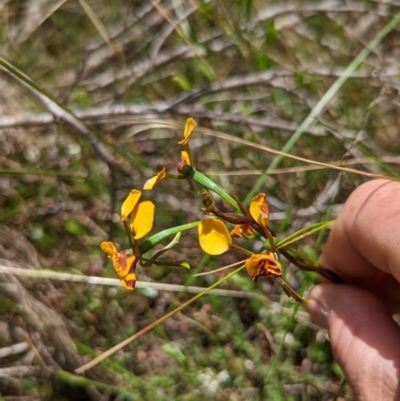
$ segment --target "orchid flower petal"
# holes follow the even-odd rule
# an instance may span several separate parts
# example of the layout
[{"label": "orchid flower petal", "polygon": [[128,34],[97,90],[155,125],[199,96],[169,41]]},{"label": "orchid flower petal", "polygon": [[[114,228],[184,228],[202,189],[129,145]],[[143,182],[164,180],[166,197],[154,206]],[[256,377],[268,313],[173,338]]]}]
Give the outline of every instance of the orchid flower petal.
[{"label": "orchid flower petal", "polygon": [[184,151],[181,151],[181,163],[182,163],[189,166],[193,166],[193,165],[189,152],[186,151],[186,150],[182,150]]},{"label": "orchid flower petal", "polygon": [[141,196],[142,192],[138,190],[134,189],[132,190],[131,190],[128,196],[123,203],[121,207],[121,212],[122,222],[126,221],[129,216],[133,211],[139,200]]},{"label": "orchid flower petal", "polygon": [[145,201],[138,204],[135,208],[132,214],[130,226],[133,234],[134,239],[137,240],[143,237],[148,234],[151,230],[153,225],[154,219],[155,205],[150,201]]},{"label": "orchid flower petal", "polygon": [[194,129],[197,125],[196,121],[192,118],[188,118],[185,125],[184,134],[184,139],[178,142],[179,144],[183,145],[187,145],[189,139]]},{"label": "orchid flower petal", "polygon": [[268,227],[269,219],[269,207],[266,200],[266,194],[261,193],[256,195],[251,202],[250,207],[250,213],[253,218],[261,227],[266,228]]},{"label": "orchid flower petal", "polygon": [[107,242],[105,241],[100,244],[100,249],[101,247],[102,251],[106,253],[109,258],[111,258],[115,255],[118,254],[117,248],[115,246],[112,242]]},{"label": "orchid flower petal", "polygon": [[252,227],[248,224],[236,224],[238,225],[234,225],[233,229],[230,232],[231,236],[235,238],[243,238],[250,239],[255,237],[254,231],[253,231]]},{"label": "orchid flower petal", "polygon": [[228,230],[225,225],[221,220],[215,219],[206,219],[201,222],[198,226],[199,240],[200,245],[203,251],[211,255],[219,255],[225,252],[229,249],[232,244],[232,240]]},{"label": "orchid flower petal", "polygon": [[166,171],[165,166],[158,174],[148,179],[144,185],[144,190],[152,190],[154,187],[156,185],[164,178],[166,177]]},{"label": "orchid flower petal", "polygon": [[129,290],[133,290],[135,288],[136,282],[136,274],[134,273],[128,273],[128,275],[122,279],[120,279],[121,282],[124,287]]},{"label": "orchid flower petal", "polygon": [[245,263],[245,267],[249,275],[252,276],[254,281],[258,281],[257,280],[259,276],[276,277],[280,277],[282,274],[281,266],[279,262],[275,258],[273,252],[269,252],[265,254],[255,254],[251,256],[247,259]]},{"label": "orchid flower petal", "polygon": [[138,259],[135,255],[129,254],[125,251],[118,252],[117,248],[115,246],[112,242],[102,242],[100,246],[101,248],[113,262],[113,267],[120,280],[124,287],[131,290],[134,289],[136,282],[136,276],[135,272]]}]

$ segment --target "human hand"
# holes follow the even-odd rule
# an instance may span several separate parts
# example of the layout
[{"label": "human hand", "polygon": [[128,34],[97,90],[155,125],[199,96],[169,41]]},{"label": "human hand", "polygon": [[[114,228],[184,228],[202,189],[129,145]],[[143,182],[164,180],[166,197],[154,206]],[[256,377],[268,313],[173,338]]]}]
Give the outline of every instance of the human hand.
[{"label": "human hand", "polygon": [[335,359],[341,367],[357,399],[361,401],[379,401],[400,400],[400,328],[392,318],[392,314],[400,309],[400,183],[383,180],[375,180],[362,185],[352,193],[331,232],[325,249],[320,259],[321,265],[337,273],[346,284],[323,283],[313,288],[310,294],[311,302],[307,309],[315,322],[328,329],[332,349]]}]

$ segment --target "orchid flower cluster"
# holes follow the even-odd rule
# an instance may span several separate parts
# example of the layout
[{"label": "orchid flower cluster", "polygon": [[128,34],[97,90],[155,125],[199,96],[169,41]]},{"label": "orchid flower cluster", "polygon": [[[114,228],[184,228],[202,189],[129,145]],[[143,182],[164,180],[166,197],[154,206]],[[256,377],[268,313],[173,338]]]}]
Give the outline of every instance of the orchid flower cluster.
[{"label": "orchid flower cluster", "polygon": [[[203,201],[204,207],[200,212],[208,217],[203,220],[170,228],[160,232],[143,241],[138,242],[152,230],[156,206],[149,200],[141,201],[142,191],[134,188],[123,203],[121,209],[121,219],[126,231],[131,249],[119,251],[112,242],[101,242],[101,248],[113,262],[114,269],[124,287],[130,290],[135,289],[136,279],[136,268],[138,263],[145,267],[156,265],[181,266],[191,268],[186,260],[171,261],[160,260],[160,257],[179,242],[180,235],[183,231],[197,228],[200,247],[208,255],[220,255],[231,250],[247,255],[243,267],[255,282],[261,276],[270,277],[278,281],[286,293],[300,303],[308,302],[295,292],[282,278],[282,267],[278,259],[279,253],[300,269],[317,272],[333,281],[337,279],[330,271],[313,263],[289,245],[297,239],[320,229],[312,227],[278,242],[275,235],[269,226],[269,208],[266,195],[262,193],[257,194],[252,200],[248,208],[235,196],[231,196],[209,178],[195,169],[191,151],[189,147],[189,140],[197,123],[190,117],[186,122],[183,139],[178,142],[182,147],[181,160],[177,167],[177,174],[170,173],[164,168],[156,175],[147,180],[143,187],[143,191],[151,191],[163,178],[188,179],[191,184],[198,183],[203,189]],[[264,245],[257,254],[234,243],[236,239],[252,239],[257,237],[262,239]],[[217,194],[233,208],[234,212],[227,213],[217,209],[212,193]],[[172,235],[176,235],[173,240],[150,258],[146,258],[144,254]],[[227,224],[232,227],[228,231]]]}]

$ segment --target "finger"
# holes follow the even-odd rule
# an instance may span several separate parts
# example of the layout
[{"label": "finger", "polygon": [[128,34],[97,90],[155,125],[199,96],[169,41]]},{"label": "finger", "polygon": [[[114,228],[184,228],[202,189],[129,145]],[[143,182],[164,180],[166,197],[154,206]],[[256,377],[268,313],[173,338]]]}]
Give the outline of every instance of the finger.
[{"label": "finger", "polygon": [[[325,249],[320,260],[323,266],[334,271],[347,282],[358,284],[362,283],[362,279],[374,279],[379,271],[391,274],[400,282],[400,183],[383,180],[374,180],[362,185],[354,191],[345,204],[344,208],[331,232]],[[377,279],[391,281],[384,275],[380,275]]]},{"label": "finger", "polygon": [[350,285],[338,284],[322,284],[315,287],[310,294],[312,301],[308,309],[314,320],[318,323],[328,328],[330,340],[334,357],[343,370],[358,400],[368,401],[377,400],[400,400],[400,389],[398,385],[400,377],[400,328],[392,319],[384,304],[370,292]]}]

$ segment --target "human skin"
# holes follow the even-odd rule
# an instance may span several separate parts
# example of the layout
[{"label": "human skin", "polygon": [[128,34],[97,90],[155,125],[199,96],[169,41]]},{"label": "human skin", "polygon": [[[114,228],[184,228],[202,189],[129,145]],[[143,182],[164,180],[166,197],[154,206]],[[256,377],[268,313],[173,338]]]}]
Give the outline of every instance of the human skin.
[{"label": "human skin", "polygon": [[392,314],[400,309],[400,183],[386,180],[374,180],[366,183],[357,188],[348,199],[329,236],[326,247],[320,259],[321,265],[337,273],[346,284],[322,283],[313,288],[310,294],[311,302],[307,309],[315,322],[328,329],[333,354],[345,375],[358,401],[379,401],[400,400],[400,328],[392,318]]}]

